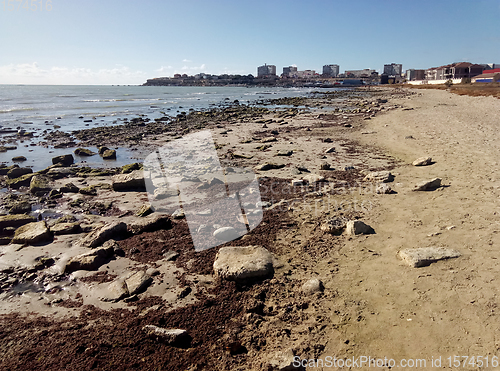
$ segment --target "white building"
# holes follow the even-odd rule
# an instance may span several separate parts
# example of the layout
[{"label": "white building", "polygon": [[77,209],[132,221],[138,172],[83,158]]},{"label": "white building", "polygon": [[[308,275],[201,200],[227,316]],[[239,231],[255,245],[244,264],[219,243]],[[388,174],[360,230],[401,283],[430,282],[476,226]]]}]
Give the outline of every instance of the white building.
[{"label": "white building", "polygon": [[260,77],[276,76],[276,66],[274,65],[270,65],[264,64],[266,65],[260,66],[258,68],[258,72],[257,76]]},{"label": "white building", "polygon": [[402,65],[403,64],[398,64],[393,63],[389,64],[385,64],[384,67],[384,74],[394,76],[401,76],[403,72]]}]

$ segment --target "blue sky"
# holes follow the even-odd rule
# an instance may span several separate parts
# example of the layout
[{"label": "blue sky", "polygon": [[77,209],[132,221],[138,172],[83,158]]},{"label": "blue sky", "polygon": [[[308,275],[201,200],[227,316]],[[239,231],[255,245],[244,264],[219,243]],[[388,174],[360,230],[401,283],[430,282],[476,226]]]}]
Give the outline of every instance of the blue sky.
[{"label": "blue sky", "polygon": [[[264,0],[174,0],[159,1],[143,0],[51,0],[0,1],[0,84],[142,84],[148,77],[171,76],[175,73],[257,74],[257,66],[267,63],[276,65],[279,74],[284,66],[297,65],[299,70],[312,69],[320,72],[324,64],[340,64],[340,70],[369,68],[381,71],[385,63],[402,63],[404,68],[427,68],[459,61],[479,63],[500,63],[500,0],[463,1],[459,0],[377,1],[351,0],[347,1],[321,0],[298,1]],[[33,4],[38,6],[36,11],[24,8]]]}]

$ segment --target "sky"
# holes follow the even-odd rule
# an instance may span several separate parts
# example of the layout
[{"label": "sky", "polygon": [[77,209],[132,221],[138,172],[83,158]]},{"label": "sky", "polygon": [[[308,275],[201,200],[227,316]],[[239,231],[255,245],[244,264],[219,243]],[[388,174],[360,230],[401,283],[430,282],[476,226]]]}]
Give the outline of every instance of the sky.
[{"label": "sky", "polygon": [[0,0],[0,84],[143,84],[148,78],[172,76],[176,73],[193,75],[198,73],[256,75],[258,65],[275,64],[279,75],[285,66],[296,65],[299,70],[311,69],[321,73],[323,64],[339,64],[340,71],[369,68],[382,72],[384,64],[401,63],[404,69],[423,69],[461,61],[476,63],[500,63],[500,0],[397,0],[350,0],[346,1],[326,0],[299,1],[295,0],[84,0]]}]

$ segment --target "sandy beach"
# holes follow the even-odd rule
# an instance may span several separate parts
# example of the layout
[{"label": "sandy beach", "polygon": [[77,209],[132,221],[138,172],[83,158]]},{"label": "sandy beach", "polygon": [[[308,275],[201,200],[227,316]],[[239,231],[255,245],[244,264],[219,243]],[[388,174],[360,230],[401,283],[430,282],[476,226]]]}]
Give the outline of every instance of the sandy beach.
[{"label": "sandy beach", "polygon": [[[205,251],[195,251],[186,219],[156,212],[143,218],[136,213],[150,201],[144,189],[117,188],[127,169],[85,174],[78,166],[50,169],[47,190],[59,190],[70,182],[77,186],[76,193],[63,192],[61,197],[50,199],[58,209],[77,216],[73,219],[46,218],[49,232],[44,241],[12,243],[0,247],[0,368],[31,370],[87,369],[242,370],[285,370],[316,366],[320,369],[345,369],[339,364],[329,366],[328,359],[394,359],[378,369],[402,369],[401,360],[418,360],[421,369],[431,369],[439,358],[443,369],[457,369],[455,356],[468,357],[462,369],[493,368],[500,346],[497,313],[498,210],[496,198],[500,192],[498,131],[500,100],[492,97],[459,96],[443,90],[420,90],[377,87],[353,92],[338,110],[331,109],[338,102],[335,94],[318,96],[305,102],[312,109],[278,108],[267,110],[237,106],[212,115],[193,112],[172,124],[170,129],[144,137],[137,151],[143,153],[200,128],[211,130],[222,167],[251,168],[258,178],[263,212],[261,224],[242,237]],[[224,248],[261,246],[269,258],[266,270],[252,268],[253,279],[229,277],[213,266]],[[459,256],[413,267],[404,261],[405,250],[433,247]],[[147,328],[187,330],[183,338],[174,341]],[[353,234],[348,222],[363,221],[372,229]],[[414,192],[416,185],[439,177],[441,185]],[[10,239],[17,229],[2,219],[3,235]],[[87,146],[94,146],[91,132],[80,136]],[[426,166],[413,166],[413,160],[432,157]],[[2,196],[2,205],[13,204],[10,193]],[[62,221],[70,232],[60,233]],[[29,194],[29,188],[21,188],[21,194]]]}]

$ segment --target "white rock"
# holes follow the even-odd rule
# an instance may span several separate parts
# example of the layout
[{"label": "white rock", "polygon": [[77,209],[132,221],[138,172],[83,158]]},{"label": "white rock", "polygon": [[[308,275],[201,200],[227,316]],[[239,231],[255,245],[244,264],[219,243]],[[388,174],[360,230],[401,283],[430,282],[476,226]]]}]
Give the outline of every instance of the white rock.
[{"label": "white rock", "polygon": [[454,258],[461,256],[460,252],[452,249],[448,249],[440,247],[427,247],[423,248],[405,249],[399,252],[400,258],[408,265],[412,267],[420,267],[427,266],[434,262],[445,259]]},{"label": "white rock", "polygon": [[276,353],[270,358],[269,363],[273,370],[286,371],[290,371],[299,369],[300,370],[303,368],[296,368],[294,365],[294,352],[290,349],[285,349],[287,350],[280,351]]},{"label": "white rock", "polygon": [[315,174],[310,174],[303,177],[303,180],[310,184],[311,184],[324,181],[325,178],[322,176]]},{"label": "white rock", "polygon": [[336,151],[335,147],[332,147],[328,149],[324,152],[327,153],[331,153],[336,152]]},{"label": "white rock", "polygon": [[149,286],[152,281],[151,277],[143,271],[138,271],[133,274],[125,280],[130,297],[131,296],[137,294],[141,292]]},{"label": "white rock", "polygon": [[433,190],[441,186],[441,179],[439,178],[434,178],[434,179],[427,181],[423,181],[417,184],[413,190],[414,191],[424,191]]},{"label": "white rock", "polygon": [[321,292],[323,289],[323,285],[320,279],[311,279],[309,280],[303,284],[301,288],[304,293],[308,295],[313,294],[317,292]]},{"label": "white rock", "polygon": [[348,221],[346,224],[346,233],[347,235],[351,235],[368,234],[373,233],[373,228],[363,222],[359,220],[355,220],[353,221]]},{"label": "white rock", "polygon": [[376,190],[375,190],[377,194],[388,194],[392,193],[392,188],[386,183],[381,183],[376,186]]},{"label": "white rock", "polygon": [[240,237],[241,233],[238,232],[235,228],[231,227],[222,227],[213,232],[213,236],[220,240],[228,242]]},{"label": "white rock", "polygon": [[426,166],[432,164],[432,158],[430,157],[423,157],[419,158],[414,161],[413,161],[412,165],[417,166]]},{"label": "white rock", "polygon": [[213,266],[215,274],[223,279],[240,281],[257,278],[262,278],[271,275],[274,271],[272,254],[267,250],[260,246],[254,246],[238,247],[232,246],[230,247],[224,247],[220,249],[217,255]]},{"label": "white rock", "polygon": [[152,325],[146,325],[141,329],[149,336],[154,339],[165,343],[170,345],[181,342],[185,339],[189,338],[187,331],[182,329],[167,329]]},{"label": "white rock", "polygon": [[388,171],[378,171],[376,172],[372,172],[366,175],[364,179],[366,181],[378,182],[378,183],[382,182],[383,183],[391,182],[394,180],[394,176]]}]

